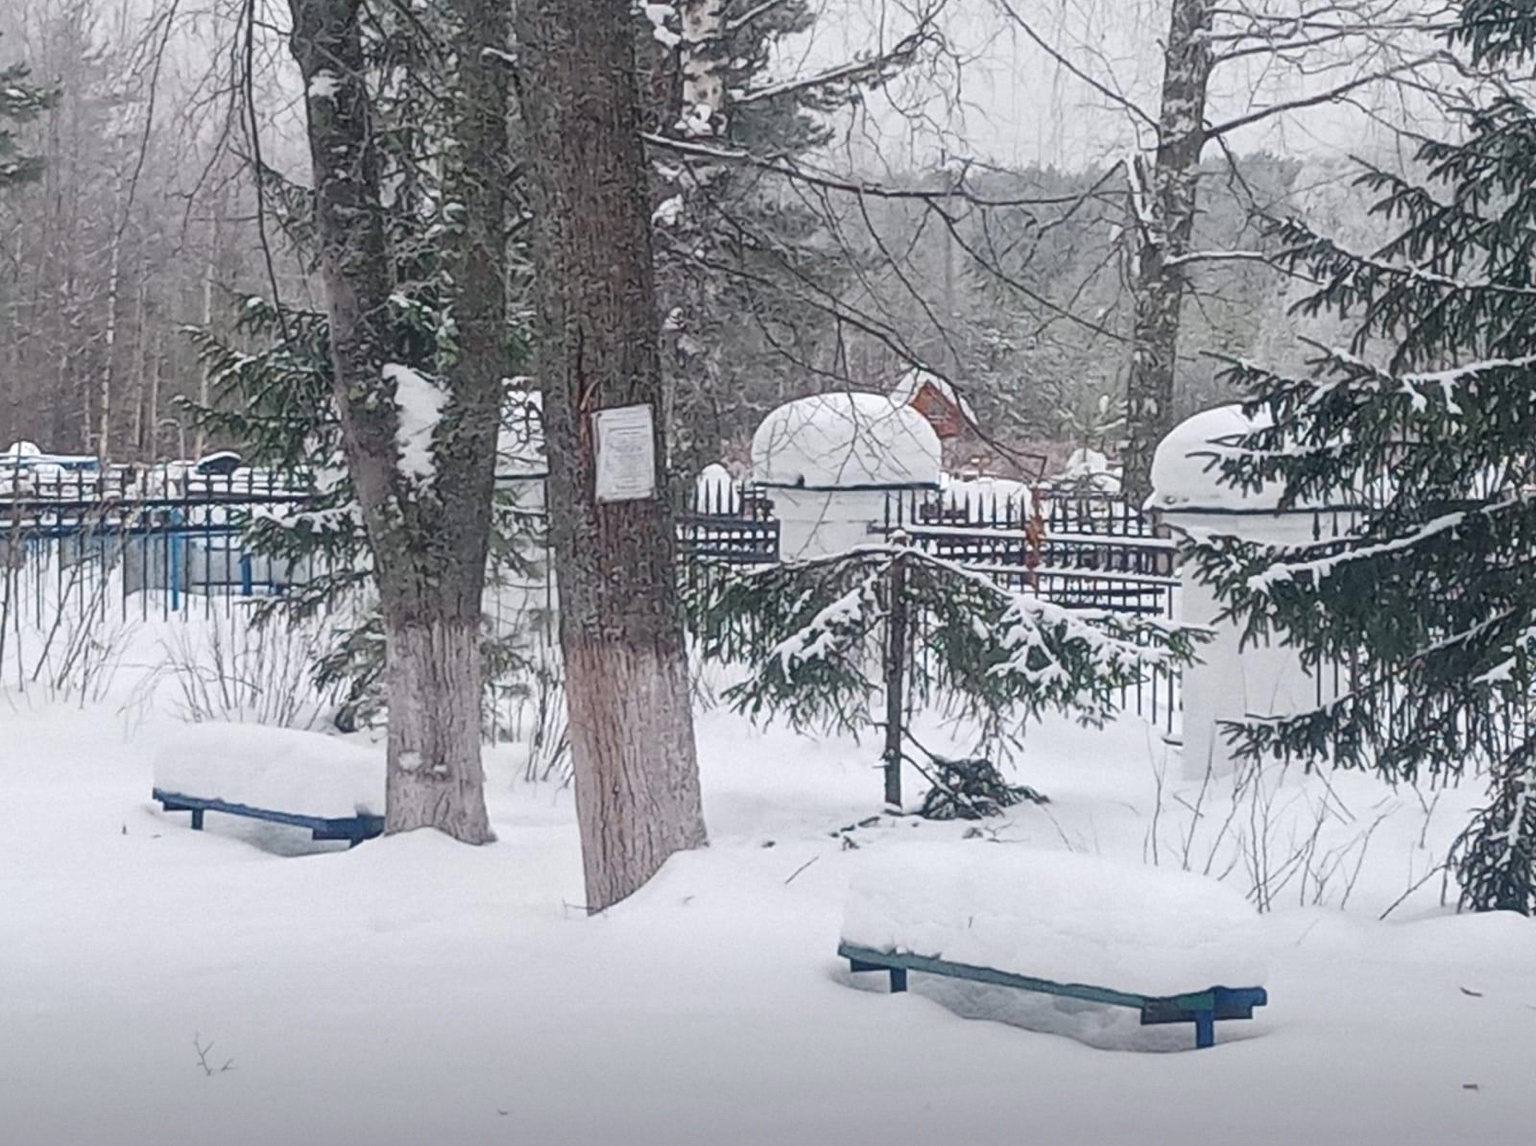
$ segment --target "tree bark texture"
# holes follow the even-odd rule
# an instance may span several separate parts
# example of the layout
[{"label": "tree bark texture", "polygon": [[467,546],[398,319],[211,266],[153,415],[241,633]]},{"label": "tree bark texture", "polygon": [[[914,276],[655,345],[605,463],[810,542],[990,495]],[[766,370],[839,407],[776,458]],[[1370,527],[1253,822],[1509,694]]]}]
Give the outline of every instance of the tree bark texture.
[{"label": "tree bark texture", "polygon": [[[633,30],[628,0],[527,0],[519,6],[520,98],[532,153],[535,263],[538,287],[538,350],[550,475],[550,537],[555,557],[576,789],[589,910],[601,910],[637,890],[674,852],[705,843],[675,560],[676,541],[670,504],[665,498],[596,503],[593,415],[602,408],[648,403],[659,414],[662,393],[645,161],[639,132]],[[657,416],[654,436],[659,490],[665,470],[665,430]]]},{"label": "tree bark texture", "polygon": [[388,748],[390,761],[386,786],[386,832],[402,831],[433,825],[458,839],[484,842],[493,838],[485,810],[480,752],[482,691],[478,617],[386,626],[389,707]]},{"label": "tree bark texture", "polygon": [[1139,505],[1151,494],[1151,464],[1158,443],[1171,431],[1181,305],[1188,279],[1182,259],[1187,254],[1195,218],[1199,161],[1205,142],[1205,98],[1214,61],[1209,42],[1215,0],[1174,0],[1166,48],[1157,151],[1150,166],[1133,159],[1132,199],[1135,260],[1131,274],[1134,309],[1132,349],[1127,385],[1127,442],[1123,452],[1124,488],[1128,499]]},{"label": "tree bark texture", "polygon": [[294,23],[292,47],[306,85],[317,220],[332,346],[334,388],[347,460],[372,549],[385,632],[389,706],[387,831],[434,827],[471,844],[493,840],[484,804],[480,749],[481,670],[479,636],[494,482],[495,447],[506,352],[504,273],[504,166],[507,150],[506,77],[499,59],[509,41],[506,5],[497,0],[454,0],[454,81],[450,95],[454,142],[444,190],[463,210],[440,241],[457,290],[452,306],[458,329],[458,355],[447,383],[447,405],[432,440],[433,477],[425,483],[403,473],[399,464],[399,406],[382,370],[395,353],[389,298],[394,287],[381,186],[380,144],[372,128],[358,0],[290,0]]}]

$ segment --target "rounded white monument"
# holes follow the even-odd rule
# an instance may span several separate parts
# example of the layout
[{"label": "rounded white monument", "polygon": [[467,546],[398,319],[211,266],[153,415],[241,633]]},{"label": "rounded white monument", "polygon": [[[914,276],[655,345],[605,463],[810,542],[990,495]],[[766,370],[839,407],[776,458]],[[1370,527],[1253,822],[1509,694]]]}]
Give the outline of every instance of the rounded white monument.
[{"label": "rounded white monument", "polygon": [[768,413],[754,435],[751,448],[752,480],[772,503],[780,526],[780,556],[787,561],[821,556],[881,540],[888,496],[892,491],[939,488],[942,449],[936,431],[920,412],[883,394],[844,391],[811,396],[792,401]]},{"label": "rounded white monument", "polygon": [[[1213,628],[1216,637],[1196,650],[1200,660],[1185,670],[1183,678],[1183,754],[1185,774],[1193,778],[1231,771],[1232,752],[1222,732],[1222,722],[1293,714],[1313,707],[1328,693],[1303,669],[1297,649],[1275,643],[1241,646],[1241,630],[1233,621],[1219,619],[1222,607],[1211,588],[1199,581],[1192,561],[1181,565],[1180,620]],[[1319,510],[1312,506],[1280,511],[1280,488],[1272,483],[1257,490],[1241,490],[1223,481],[1220,460],[1245,435],[1264,427],[1263,415],[1251,419],[1235,404],[1204,411],[1175,427],[1156,449],[1151,475],[1153,491],[1144,508],[1156,512],[1175,534],[1192,539],[1225,535],[1265,544],[1287,545],[1311,540],[1319,526]],[[1331,689],[1334,675],[1325,672],[1326,683]]]}]

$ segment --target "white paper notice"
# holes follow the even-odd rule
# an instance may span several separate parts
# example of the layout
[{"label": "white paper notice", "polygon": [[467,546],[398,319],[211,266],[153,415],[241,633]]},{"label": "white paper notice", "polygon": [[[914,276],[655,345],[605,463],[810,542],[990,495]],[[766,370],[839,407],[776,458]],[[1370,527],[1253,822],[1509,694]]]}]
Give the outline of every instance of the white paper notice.
[{"label": "white paper notice", "polygon": [[598,503],[654,498],[656,492],[656,459],[652,407],[648,404],[598,410],[594,415],[596,446],[595,498]]}]

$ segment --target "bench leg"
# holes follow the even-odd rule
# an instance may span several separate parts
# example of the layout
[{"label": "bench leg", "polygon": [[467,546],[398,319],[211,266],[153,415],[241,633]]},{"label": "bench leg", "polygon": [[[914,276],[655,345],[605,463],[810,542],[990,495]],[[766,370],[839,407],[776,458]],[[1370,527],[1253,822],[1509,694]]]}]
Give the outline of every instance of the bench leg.
[{"label": "bench leg", "polygon": [[889,972],[891,993],[904,993],[907,989],[907,970],[903,968],[891,968]]},{"label": "bench leg", "polygon": [[204,826],[204,809],[198,808],[196,809],[191,809],[191,826],[193,830],[202,830]]},{"label": "bench leg", "polygon": [[1196,1044],[1198,1050],[1214,1046],[1214,1012],[1209,1010],[1195,1012],[1196,1036]]}]

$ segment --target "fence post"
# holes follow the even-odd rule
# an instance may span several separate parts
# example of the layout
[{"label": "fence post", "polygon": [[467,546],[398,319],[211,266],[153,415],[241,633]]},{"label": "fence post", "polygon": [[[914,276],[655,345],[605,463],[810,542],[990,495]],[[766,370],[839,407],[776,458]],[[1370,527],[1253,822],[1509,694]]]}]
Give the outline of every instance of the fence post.
[{"label": "fence post", "polygon": [[892,536],[892,544],[896,547],[887,582],[887,620],[885,636],[885,743],[883,755],[886,805],[899,810],[902,804],[901,778],[905,689],[906,650],[908,631],[908,614],[906,592],[905,534],[899,531]]},{"label": "fence post", "polygon": [[173,508],[168,515],[169,525],[167,550],[172,612],[179,611],[182,587],[182,558],[181,513]]}]

